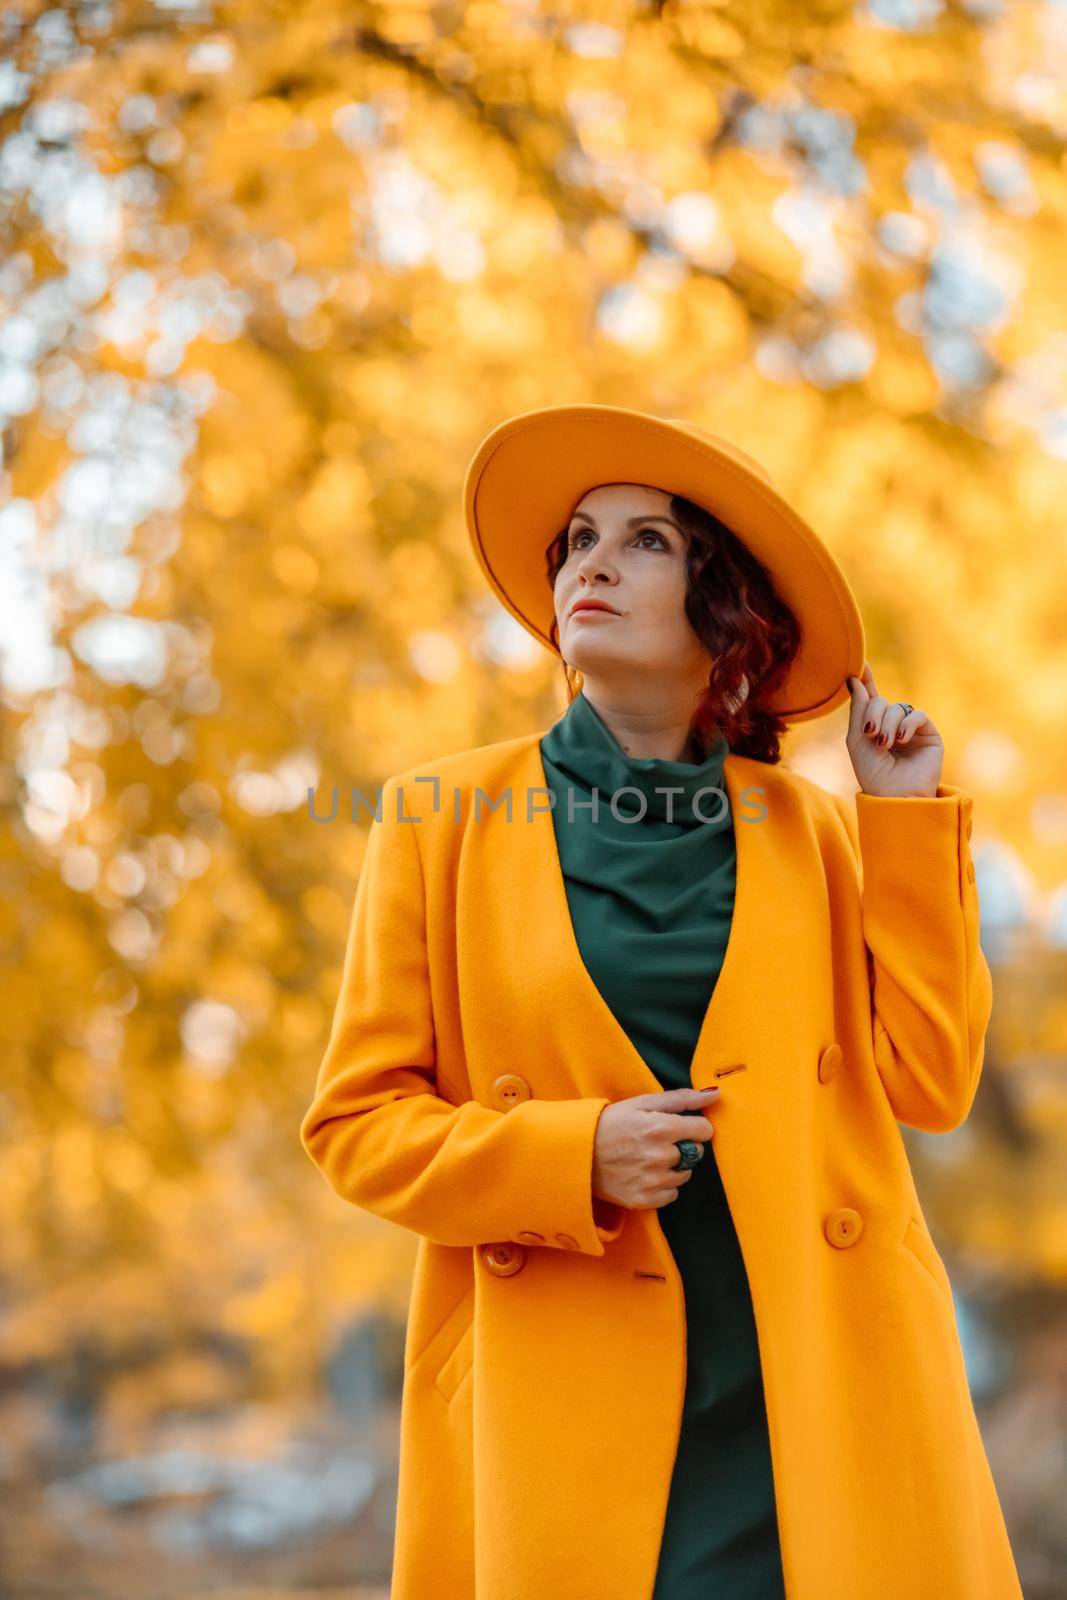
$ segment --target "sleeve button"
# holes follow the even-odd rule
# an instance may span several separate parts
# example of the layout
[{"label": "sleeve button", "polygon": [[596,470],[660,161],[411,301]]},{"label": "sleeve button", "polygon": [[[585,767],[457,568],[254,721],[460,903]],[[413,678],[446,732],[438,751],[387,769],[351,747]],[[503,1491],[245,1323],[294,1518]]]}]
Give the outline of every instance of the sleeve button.
[{"label": "sleeve button", "polygon": [[568,1234],[564,1233],[557,1233],[555,1237],[558,1244],[567,1249],[578,1249],[579,1245],[577,1240]]}]

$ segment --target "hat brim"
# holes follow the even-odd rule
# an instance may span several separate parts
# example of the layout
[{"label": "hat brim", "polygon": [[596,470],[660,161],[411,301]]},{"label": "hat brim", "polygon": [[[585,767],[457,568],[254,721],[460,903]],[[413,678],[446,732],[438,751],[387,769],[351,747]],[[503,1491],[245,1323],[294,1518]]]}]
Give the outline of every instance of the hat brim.
[{"label": "hat brim", "polygon": [[492,430],[475,452],[464,479],[464,508],[475,555],[492,591],[521,625],[550,650],[559,654],[548,633],[556,614],[544,554],[584,494],[599,484],[637,483],[684,496],[716,515],[759,559],[800,624],[801,644],[787,677],[767,706],[786,721],[799,722],[826,714],[850,699],[846,677],[861,675],[865,656],[864,628],[855,598],[841,569],[817,535],[772,486],[757,463],[723,439],[721,444],[679,422],[609,405],[551,406],[512,417]]}]

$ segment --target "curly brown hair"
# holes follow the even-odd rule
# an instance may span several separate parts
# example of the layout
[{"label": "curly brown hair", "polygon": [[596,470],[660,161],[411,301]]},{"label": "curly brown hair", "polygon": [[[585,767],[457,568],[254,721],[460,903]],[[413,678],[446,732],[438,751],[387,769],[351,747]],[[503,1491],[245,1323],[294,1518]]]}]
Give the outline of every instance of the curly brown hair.
[{"label": "curly brown hair", "polygon": [[[694,631],[713,658],[708,682],[694,714],[692,728],[703,750],[717,729],[724,734],[731,751],[773,764],[781,760],[779,739],[788,724],[765,706],[766,698],[780,686],[800,646],[802,630],[794,613],[778,593],[767,569],[718,517],[677,493],[670,499],[670,512],[687,535],[685,613]],[[553,588],[568,554],[569,523],[551,541],[545,553],[549,585]],[[558,626],[554,618],[549,635],[559,651]],[[568,696],[575,692],[568,673]]]}]

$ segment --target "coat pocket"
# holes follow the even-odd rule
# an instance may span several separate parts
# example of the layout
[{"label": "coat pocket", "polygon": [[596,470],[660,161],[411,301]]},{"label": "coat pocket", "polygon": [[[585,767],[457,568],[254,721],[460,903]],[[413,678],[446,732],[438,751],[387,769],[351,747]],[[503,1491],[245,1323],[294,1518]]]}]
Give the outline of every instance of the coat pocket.
[{"label": "coat pocket", "polygon": [[912,1258],[918,1263],[937,1288],[954,1316],[955,1312],[951,1282],[943,1262],[926,1228],[915,1217],[909,1217],[902,1238],[902,1243]]},{"label": "coat pocket", "polygon": [[454,1347],[437,1372],[436,1383],[439,1390],[449,1402],[471,1369],[473,1354],[473,1321],[468,1321]]},{"label": "coat pocket", "polygon": [[473,1330],[474,1286],[472,1283],[435,1331],[411,1366],[425,1370],[428,1379],[432,1373],[435,1384],[446,1400],[451,1399],[471,1366],[473,1354]]}]

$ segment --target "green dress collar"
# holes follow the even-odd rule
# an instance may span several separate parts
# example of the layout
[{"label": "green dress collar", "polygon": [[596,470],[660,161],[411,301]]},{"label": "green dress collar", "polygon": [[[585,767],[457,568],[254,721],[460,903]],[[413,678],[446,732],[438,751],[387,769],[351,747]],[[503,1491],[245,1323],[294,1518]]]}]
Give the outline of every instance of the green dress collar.
[{"label": "green dress collar", "polygon": [[[654,757],[644,758],[629,755],[581,691],[541,741],[542,754],[555,768],[558,822],[569,823],[566,789],[570,783],[575,789],[575,820],[592,819],[588,807],[578,808],[578,798],[587,799],[594,788],[599,792],[596,825],[631,839],[642,822],[661,835],[660,823],[670,832],[702,828],[720,831],[731,826],[722,766],[730,750],[724,733],[715,731],[702,761],[695,763]],[[614,811],[627,820],[619,822],[613,815],[611,801],[615,795]]]}]

